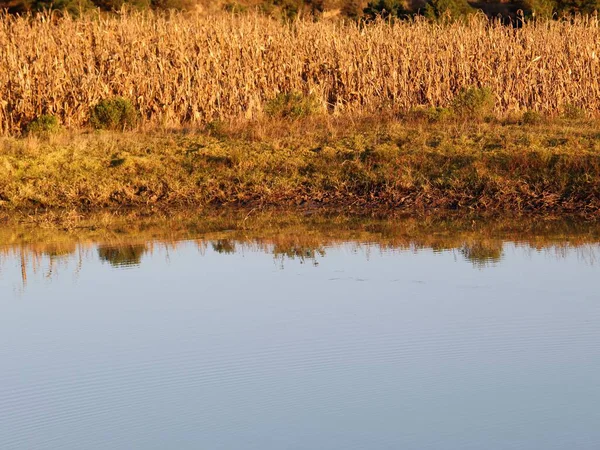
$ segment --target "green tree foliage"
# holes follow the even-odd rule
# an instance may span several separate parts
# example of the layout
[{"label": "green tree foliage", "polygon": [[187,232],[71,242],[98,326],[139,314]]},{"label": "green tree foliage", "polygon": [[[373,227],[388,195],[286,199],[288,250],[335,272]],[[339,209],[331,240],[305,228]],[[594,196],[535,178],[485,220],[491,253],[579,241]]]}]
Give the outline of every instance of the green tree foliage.
[{"label": "green tree foliage", "polygon": [[73,15],[79,15],[80,13],[94,9],[99,9],[103,11],[116,11],[120,10],[124,7],[136,9],[187,9],[194,5],[194,0],[0,0],[0,9],[6,9],[10,12],[16,13],[33,12],[38,12],[48,10],[59,10],[67,12]]},{"label": "green tree foliage", "polygon": [[527,16],[531,18],[558,18],[571,16],[575,14],[591,15],[600,11],[600,0],[525,0],[523,4],[523,8]]},{"label": "green tree foliage", "polygon": [[595,12],[600,11],[600,0],[570,0],[564,1],[565,0],[557,2],[557,10],[559,14],[571,14],[575,13],[586,14],[592,14]]},{"label": "green tree foliage", "polygon": [[[455,19],[466,15],[475,12],[477,8],[471,6],[467,0],[427,0],[424,11],[411,10],[402,0],[371,0],[363,11],[364,17],[368,20],[378,17],[387,18],[401,18],[424,12],[425,16],[431,19]],[[517,6],[525,11],[527,17],[544,18],[557,18],[577,14],[593,14],[600,11],[600,0],[525,0]],[[352,16],[356,14],[351,8],[348,15]],[[495,3],[491,0],[487,3]]]},{"label": "green tree foliage", "polygon": [[[368,0],[328,0],[261,0],[257,2],[253,0],[231,0],[222,2],[221,6],[227,11],[242,13],[256,8],[270,15],[290,20],[300,15],[311,15],[318,16],[327,10],[340,10],[343,16],[356,20],[363,18],[370,20],[380,17],[385,18],[404,18],[417,14],[423,14],[432,19],[457,18],[475,11],[481,5],[481,9],[494,17],[499,13],[497,8],[486,8],[484,3],[490,6],[501,3],[507,6],[508,16],[518,9],[523,10],[528,18],[556,18],[577,14],[593,14],[600,11],[600,0],[507,0],[486,0],[471,2],[467,0],[425,0],[425,8],[420,1],[416,7],[411,0]],[[51,9],[65,11],[73,15],[93,9],[104,11],[117,11],[124,7],[136,9],[189,9],[195,6],[198,0],[0,0],[0,8],[14,13],[35,12]]]},{"label": "green tree foliage", "polygon": [[[284,19],[292,20],[302,13],[309,14],[316,16],[320,15],[325,9],[325,0],[264,0],[260,6],[262,11],[274,16],[278,16]],[[238,0],[238,4],[242,2]]]},{"label": "green tree foliage", "polygon": [[404,6],[403,2],[400,0],[374,0],[369,2],[367,7],[364,10],[365,17],[368,19],[373,19],[377,17],[387,18],[392,17],[400,17],[408,13]]},{"label": "green tree foliage", "polygon": [[345,17],[355,20],[360,19],[363,15],[363,9],[361,0],[345,0],[341,8],[341,14]]},{"label": "green tree foliage", "polygon": [[[457,18],[466,15],[475,11],[465,0],[428,0],[426,4],[424,12],[426,17],[433,19],[452,18]],[[413,11],[401,0],[372,0],[364,10],[365,18],[372,19],[376,17],[389,18],[398,18],[407,17],[413,14],[419,13],[422,11]]]},{"label": "green tree foliage", "polygon": [[476,11],[468,4],[466,0],[429,0],[425,9],[425,15],[432,19],[441,19],[445,18],[454,19],[470,14]]},{"label": "green tree foliage", "polygon": [[136,9],[143,9],[147,8],[151,6],[151,0],[94,0],[95,5],[100,8],[104,10],[119,10],[125,6],[130,7]]},{"label": "green tree foliage", "polygon": [[551,18],[557,11],[557,2],[554,0],[525,0],[523,4],[523,8],[526,13],[528,17]]},{"label": "green tree foliage", "polygon": [[61,10],[76,15],[83,11],[85,11],[95,7],[94,3],[90,0],[16,0],[12,0],[4,1],[0,0],[0,9],[5,9],[13,13],[22,13],[30,11],[35,12],[51,9]]}]

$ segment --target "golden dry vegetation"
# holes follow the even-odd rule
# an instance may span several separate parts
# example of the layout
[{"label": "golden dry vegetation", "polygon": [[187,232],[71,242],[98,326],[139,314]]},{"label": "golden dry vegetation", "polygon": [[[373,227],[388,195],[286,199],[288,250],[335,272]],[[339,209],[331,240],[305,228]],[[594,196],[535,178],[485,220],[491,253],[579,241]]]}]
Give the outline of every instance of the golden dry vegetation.
[{"label": "golden dry vegetation", "polygon": [[196,126],[219,120],[257,119],[264,113],[265,105],[279,94],[296,92],[314,96],[328,114],[372,114],[405,111],[421,105],[448,106],[463,87],[486,87],[494,94],[496,115],[535,110],[547,115],[557,115],[567,108],[577,107],[596,117],[600,112],[600,28],[598,18],[530,23],[518,29],[497,24],[481,17],[447,24],[432,23],[423,20],[373,23],[365,27],[355,23],[300,20],[287,24],[259,15],[209,15],[189,13],[126,13],[118,15],[75,18],[52,16],[0,16],[0,134],[19,134],[27,123],[43,114],[54,114],[69,129],[87,125],[91,108],[102,99],[119,96],[130,99],[140,114],[142,127]]}]

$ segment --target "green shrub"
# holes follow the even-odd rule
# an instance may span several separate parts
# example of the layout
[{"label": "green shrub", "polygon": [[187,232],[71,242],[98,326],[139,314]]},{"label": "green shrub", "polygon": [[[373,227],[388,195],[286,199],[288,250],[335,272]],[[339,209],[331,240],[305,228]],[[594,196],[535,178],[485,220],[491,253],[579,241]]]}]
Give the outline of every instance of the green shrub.
[{"label": "green shrub", "polygon": [[319,111],[320,109],[320,105],[318,99],[313,95],[305,95],[295,92],[290,93],[281,93],[266,103],[264,109],[265,113],[270,117],[292,119],[297,119],[309,116]]},{"label": "green shrub", "polygon": [[58,118],[53,115],[45,114],[37,117],[27,124],[24,130],[26,134],[31,135],[46,136],[55,133],[60,130],[60,124]]},{"label": "green shrub", "polygon": [[452,107],[456,114],[464,118],[487,118],[492,115],[495,104],[494,96],[489,88],[483,88],[471,87],[469,88],[464,88],[457,94],[452,103]]},{"label": "green shrub", "polygon": [[214,120],[207,123],[206,122],[205,129],[209,135],[217,137],[224,137],[226,134],[226,125],[224,121],[218,120]]},{"label": "green shrub", "polygon": [[586,117],[585,111],[576,105],[571,103],[568,103],[562,107],[562,117],[569,120],[578,120],[582,119]]},{"label": "green shrub", "polygon": [[90,116],[90,124],[97,129],[122,130],[133,128],[137,124],[138,118],[138,114],[131,102],[127,99],[120,97],[115,97],[100,101],[92,110]]},{"label": "green shrub", "polygon": [[535,111],[529,110],[523,114],[522,120],[522,124],[535,125],[539,124],[543,122],[543,118],[541,114]]},{"label": "green shrub", "polygon": [[432,123],[443,122],[448,120],[453,117],[453,112],[450,108],[434,107],[424,107],[412,109],[409,115],[410,118],[418,120],[423,120]]}]

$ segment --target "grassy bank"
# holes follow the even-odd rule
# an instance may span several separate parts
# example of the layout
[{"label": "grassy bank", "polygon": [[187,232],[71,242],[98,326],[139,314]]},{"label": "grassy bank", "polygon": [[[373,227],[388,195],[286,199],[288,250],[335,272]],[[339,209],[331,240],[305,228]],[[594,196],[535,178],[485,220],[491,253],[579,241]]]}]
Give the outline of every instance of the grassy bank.
[{"label": "grassy bank", "polygon": [[368,209],[448,210],[566,212],[595,216],[600,213],[600,128],[596,122],[561,120],[524,125],[519,123],[457,121],[433,123],[426,119],[386,120],[379,118],[350,121],[310,118],[294,121],[285,120],[214,126],[201,132],[141,133],[97,132],[62,133],[40,138],[1,138],[0,143],[0,208],[6,211],[57,208],[93,210],[102,208],[149,207],[161,208],[202,207],[213,205],[241,205],[253,208],[272,206],[291,206],[340,208],[359,212]]},{"label": "grassy bank", "polygon": [[136,125],[142,129],[199,126],[219,120],[257,120],[264,116],[280,95],[298,93],[315,101],[315,109],[332,115],[401,113],[423,105],[447,108],[464,88],[487,88],[493,97],[493,114],[501,116],[533,110],[551,117],[578,109],[591,117],[600,114],[600,23],[596,17],[561,21],[533,21],[518,29],[477,17],[451,23],[436,23],[423,20],[372,23],[367,26],[353,22],[298,20],[289,24],[259,15],[129,13],[109,16],[59,17],[16,17],[0,14],[0,135],[18,135],[34,120],[44,114],[55,116],[64,127],[73,129],[88,125],[94,107],[103,100],[117,96],[128,99],[139,116]]}]

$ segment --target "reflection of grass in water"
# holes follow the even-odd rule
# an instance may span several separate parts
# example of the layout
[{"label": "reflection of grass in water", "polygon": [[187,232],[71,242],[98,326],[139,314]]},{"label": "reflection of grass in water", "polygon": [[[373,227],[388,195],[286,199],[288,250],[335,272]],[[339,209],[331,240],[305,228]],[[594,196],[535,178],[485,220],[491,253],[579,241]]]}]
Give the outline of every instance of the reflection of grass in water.
[{"label": "reflection of grass in water", "polygon": [[100,259],[115,266],[140,265],[143,254],[153,251],[155,246],[175,247],[179,241],[195,241],[202,252],[209,246],[217,253],[230,254],[243,249],[267,252],[280,260],[291,259],[314,261],[325,255],[326,248],[344,243],[373,244],[384,250],[408,250],[431,249],[435,251],[457,250],[466,259],[481,267],[501,260],[504,242],[514,242],[531,250],[551,249],[554,257],[565,256],[568,249],[581,248],[587,261],[595,260],[587,255],[600,240],[600,228],[596,222],[585,222],[572,218],[555,219],[539,216],[529,220],[522,217],[495,217],[484,220],[475,216],[361,217],[349,215],[287,214],[281,211],[250,211],[222,210],[218,212],[205,212],[200,216],[189,213],[121,214],[104,213],[87,217],[50,213],[45,216],[4,218],[4,226],[0,227],[0,264],[8,258],[21,260],[23,279],[45,261],[52,270],[46,270],[47,277],[55,274],[56,260],[64,261],[66,256],[79,255],[78,268],[95,253]]}]

